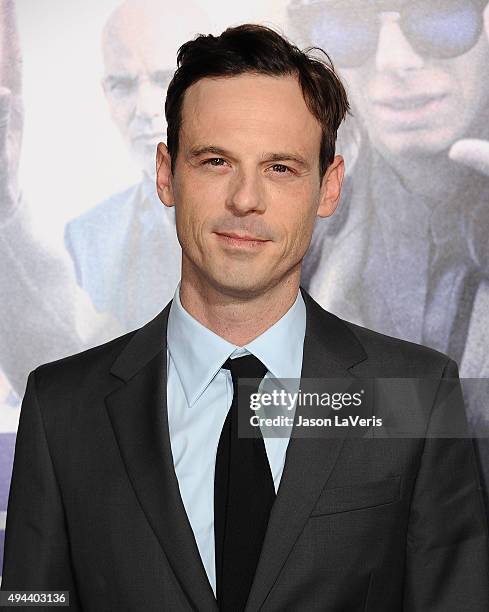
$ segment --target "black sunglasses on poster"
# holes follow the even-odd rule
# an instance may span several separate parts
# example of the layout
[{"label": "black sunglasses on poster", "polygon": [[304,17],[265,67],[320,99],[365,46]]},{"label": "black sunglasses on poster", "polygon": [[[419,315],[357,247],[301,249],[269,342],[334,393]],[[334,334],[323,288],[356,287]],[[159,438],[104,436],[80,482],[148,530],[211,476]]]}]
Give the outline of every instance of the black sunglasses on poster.
[{"label": "black sunglasses on poster", "polygon": [[466,53],[476,44],[483,30],[483,12],[488,0],[454,0],[432,1],[418,0],[410,2],[386,0],[361,2],[341,1],[298,1],[289,5],[289,17],[299,33],[308,43],[325,47],[336,65],[343,67],[358,67],[376,52],[380,28],[380,13],[385,12],[397,13],[400,27],[413,49],[422,56],[440,59],[449,59]]}]

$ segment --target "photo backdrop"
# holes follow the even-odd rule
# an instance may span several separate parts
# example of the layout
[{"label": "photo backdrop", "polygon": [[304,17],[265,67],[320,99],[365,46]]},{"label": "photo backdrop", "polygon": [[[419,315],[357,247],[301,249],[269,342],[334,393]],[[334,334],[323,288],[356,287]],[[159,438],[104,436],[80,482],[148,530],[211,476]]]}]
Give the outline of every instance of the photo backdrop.
[{"label": "photo backdrop", "polygon": [[[158,313],[173,296],[180,272],[181,254],[175,230],[174,210],[160,204],[154,189],[154,159],[157,142],[165,140],[164,101],[179,45],[199,33],[220,33],[226,26],[255,21],[280,30],[301,47],[318,46],[328,53],[346,85],[353,111],[338,134],[338,152],[344,156],[347,172],[339,208],[333,217],[316,221],[310,249],[303,264],[302,284],[322,306],[353,322],[446,352],[458,362],[462,377],[479,380],[480,390],[489,376],[489,20],[486,0],[365,1],[331,0],[309,2],[272,0],[237,3],[220,1],[114,0],[0,0],[0,287],[2,306],[0,321],[0,552],[2,556],[8,492],[21,399],[29,371],[38,365],[96,345],[142,325]],[[475,398],[467,394],[470,424],[487,423],[489,415],[485,392]],[[482,470],[489,470],[485,439],[477,441]]]}]

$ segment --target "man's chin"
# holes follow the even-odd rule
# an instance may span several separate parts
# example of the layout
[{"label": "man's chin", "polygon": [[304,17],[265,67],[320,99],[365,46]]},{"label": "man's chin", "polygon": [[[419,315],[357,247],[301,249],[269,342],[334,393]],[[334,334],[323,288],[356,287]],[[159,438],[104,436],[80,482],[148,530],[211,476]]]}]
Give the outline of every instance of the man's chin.
[{"label": "man's chin", "polygon": [[233,279],[228,277],[226,278],[214,278],[214,284],[220,293],[236,299],[246,299],[262,295],[269,287],[268,283],[254,276],[245,278],[242,277]]},{"label": "man's chin", "polygon": [[373,146],[380,151],[385,159],[393,158],[416,159],[430,158],[443,152],[448,150],[455,140],[452,135],[446,134],[440,134],[439,130],[422,130],[405,133],[392,133],[386,134],[384,138],[380,139],[377,137],[373,143]]}]

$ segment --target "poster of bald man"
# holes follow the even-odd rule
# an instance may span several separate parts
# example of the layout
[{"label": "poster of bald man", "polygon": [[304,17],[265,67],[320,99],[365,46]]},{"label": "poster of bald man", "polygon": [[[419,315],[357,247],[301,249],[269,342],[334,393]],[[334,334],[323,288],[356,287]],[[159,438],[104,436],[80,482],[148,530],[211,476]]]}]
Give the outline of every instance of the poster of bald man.
[{"label": "poster of bald man", "polygon": [[316,218],[310,246],[302,265],[301,286],[326,310],[352,323],[394,337],[430,347],[451,357],[459,366],[470,428],[478,432],[475,448],[486,501],[489,478],[489,358],[489,11],[487,0],[269,0],[238,3],[184,0],[177,5],[167,0],[40,0],[0,0],[0,471],[0,563],[17,426],[28,374],[40,365],[92,348],[136,329],[151,321],[174,295],[181,276],[182,254],[173,207],[163,205],[156,191],[156,148],[168,140],[164,98],[175,71],[178,47],[201,33],[218,33],[238,23],[259,23],[272,27],[303,49],[317,46],[327,52],[348,93],[351,110],[338,132],[337,152],[344,157],[345,175],[338,207],[333,215]]}]

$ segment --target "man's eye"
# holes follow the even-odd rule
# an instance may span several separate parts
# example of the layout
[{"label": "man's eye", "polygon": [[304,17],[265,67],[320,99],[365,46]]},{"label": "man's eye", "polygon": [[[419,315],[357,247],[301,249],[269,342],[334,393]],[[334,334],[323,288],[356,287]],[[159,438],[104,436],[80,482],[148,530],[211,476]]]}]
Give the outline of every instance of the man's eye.
[{"label": "man's eye", "polygon": [[120,93],[128,93],[134,90],[136,86],[137,81],[134,79],[127,78],[123,79],[114,80],[110,85],[111,92]]},{"label": "man's eye", "polygon": [[290,172],[290,169],[286,166],[282,164],[274,164],[272,167],[275,172],[284,174]]},{"label": "man's eye", "polygon": [[225,160],[222,158],[211,158],[203,161],[204,164],[214,166],[216,167],[221,166],[225,164]]}]

